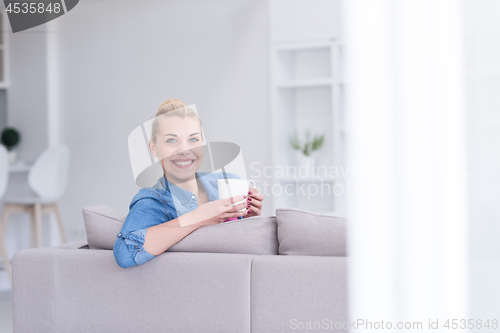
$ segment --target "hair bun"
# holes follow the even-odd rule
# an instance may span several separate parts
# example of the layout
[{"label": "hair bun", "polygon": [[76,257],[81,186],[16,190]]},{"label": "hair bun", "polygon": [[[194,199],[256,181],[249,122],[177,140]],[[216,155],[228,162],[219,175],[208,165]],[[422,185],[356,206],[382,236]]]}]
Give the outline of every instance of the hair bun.
[{"label": "hair bun", "polygon": [[178,99],[169,99],[165,101],[159,106],[158,111],[156,116],[158,116],[167,112],[182,108],[186,106],[185,102],[182,101]]}]

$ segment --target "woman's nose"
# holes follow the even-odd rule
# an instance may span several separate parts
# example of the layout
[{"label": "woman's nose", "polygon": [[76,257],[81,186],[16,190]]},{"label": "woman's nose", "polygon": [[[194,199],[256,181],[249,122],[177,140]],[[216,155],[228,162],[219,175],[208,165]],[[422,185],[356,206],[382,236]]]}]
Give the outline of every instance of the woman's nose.
[{"label": "woman's nose", "polygon": [[182,155],[184,156],[189,154],[189,150],[186,147],[182,146],[177,153],[178,155]]}]

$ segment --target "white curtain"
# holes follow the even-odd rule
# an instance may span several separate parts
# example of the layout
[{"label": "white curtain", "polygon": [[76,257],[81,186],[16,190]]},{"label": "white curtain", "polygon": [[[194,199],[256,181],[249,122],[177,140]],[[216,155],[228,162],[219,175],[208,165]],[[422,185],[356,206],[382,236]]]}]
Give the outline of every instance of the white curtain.
[{"label": "white curtain", "polygon": [[461,10],[461,2],[454,0],[348,0],[343,2],[347,73],[347,106],[349,137],[348,156],[350,166],[356,171],[350,181],[356,191],[349,197],[350,233],[350,319],[391,322],[394,329],[398,322],[421,322],[423,331],[428,329],[429,323],[437,320],[441,331],[447,318],[467,319],[468,290],[467,213],[465,111]]}]

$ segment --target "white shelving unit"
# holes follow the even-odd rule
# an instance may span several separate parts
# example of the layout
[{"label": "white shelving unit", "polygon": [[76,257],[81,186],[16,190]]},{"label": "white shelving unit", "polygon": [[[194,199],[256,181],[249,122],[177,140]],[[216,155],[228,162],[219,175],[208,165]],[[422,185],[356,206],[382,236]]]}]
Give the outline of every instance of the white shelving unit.
[{"label": "white shelving unit", "polygon": [[0,89],[5,89],[8,85],[8,65],[7,67],[8,59],[8,34],[4,32],[10,31],[8,29],[8,21],[7,14],[4,9],[0,9]]},{"label": "white shelving unit", "polygon": [[9,68],[8,64],[9,60],[9,33],[10,29],[7,14],[4,9],[0,9],[0,131],[7,125],[7,96],[8,88]]},{"label": "white shelving unit", "polygon": [[[343,51],[342,42],[337,39],[296,43],[275,43],[270,46],[272,153],[274,175],[271,187],[274,209],[281,207],[294,207],[317,213],[340,216],[345,216],[344,201],[346,190],[341,168],[345,169],[344,164],[345,130],[343,112],[344,89],[342,68],[343,64]],[[325,139],[322,147],[316,154],[314,174],[305,172],[312,170],[303,168],[301,174],[297,160],[298,152],[292,149],[289,143],[290,136],[296,131],[302,135],[306,129],[310,129],[312,134],[325,134]]]}]

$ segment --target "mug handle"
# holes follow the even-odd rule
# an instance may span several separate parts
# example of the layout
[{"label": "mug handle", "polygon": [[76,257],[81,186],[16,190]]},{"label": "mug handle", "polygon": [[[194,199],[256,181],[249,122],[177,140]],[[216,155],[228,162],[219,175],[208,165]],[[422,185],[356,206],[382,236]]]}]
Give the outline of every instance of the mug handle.
[{"label": "mug handle", "polygon": [[[248,181],[249,185],[249,189],[252,188],[256,188],[256,182],[254,180],[250,180]],[[250,185],[253,183],[253,186]]]}]

